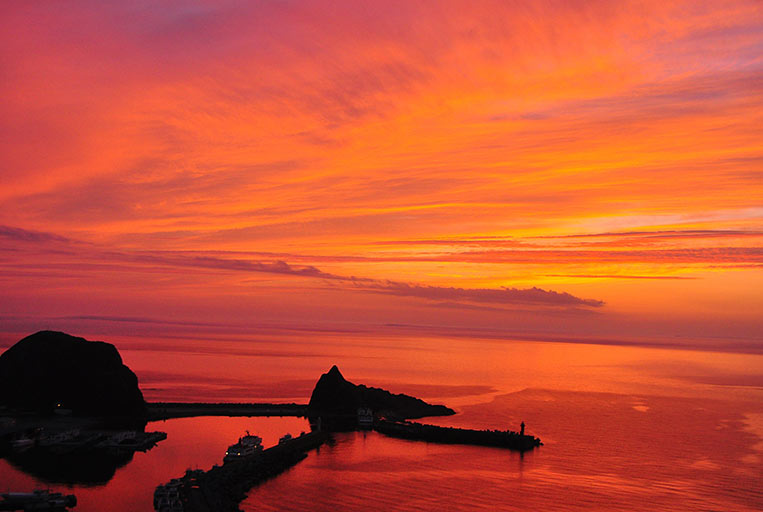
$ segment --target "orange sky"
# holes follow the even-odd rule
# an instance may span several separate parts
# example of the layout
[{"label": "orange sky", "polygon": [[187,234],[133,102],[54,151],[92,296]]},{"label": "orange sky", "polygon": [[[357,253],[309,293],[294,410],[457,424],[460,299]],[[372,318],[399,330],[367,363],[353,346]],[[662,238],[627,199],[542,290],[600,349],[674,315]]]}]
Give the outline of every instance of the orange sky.
[{"label": "orange sky", "polygon": [[407,329],[417,333],[460,332],[584,338],[715,340],[722,347],[763,346],[763,9],[760,1],[680,1],[406,2],[3,2],[0,14],[0,330],[9,333],[56,327],[73,332],[133,332],[139,324],[155,329],[240,328],[350,329],[373,333]]}]

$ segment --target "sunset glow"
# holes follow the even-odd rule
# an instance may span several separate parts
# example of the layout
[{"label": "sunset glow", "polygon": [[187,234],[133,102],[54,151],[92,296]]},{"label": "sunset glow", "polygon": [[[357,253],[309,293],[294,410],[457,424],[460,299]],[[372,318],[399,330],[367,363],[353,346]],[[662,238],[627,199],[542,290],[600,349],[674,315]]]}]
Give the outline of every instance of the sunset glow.
[{"label": "sunset glow", "polygon": [[484,336],[628,343],[635,340],[732,351],[763,351],[763,12],[758,1],[587,1],[511,2],[170,2],[4,2],[0,19],[0,275],[3,343],[40,328],[58,328],[84,334],[214,330],[223,325],[239,334],[285,329],[395,335],[479,333]]}]

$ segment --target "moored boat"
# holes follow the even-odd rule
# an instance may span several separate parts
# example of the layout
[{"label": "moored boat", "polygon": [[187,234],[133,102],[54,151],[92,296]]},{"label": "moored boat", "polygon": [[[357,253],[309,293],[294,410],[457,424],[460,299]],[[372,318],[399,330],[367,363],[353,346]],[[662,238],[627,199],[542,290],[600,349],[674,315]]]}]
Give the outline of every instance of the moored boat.
[{"label": "moored boat", "polygon": [[257,454],[263,450],[262,439],[258,436],[252,435],[247,431],[245,436],[239,438],[238,442],[228,447],[224,458],[224,462],[228,462]]},{"label": "moored boat", "polygon": [[23,436],[17,438],[10,441],[10,445],[13,451],[20,452],[24,451],[34,446],[36,441],[28,437]]}]

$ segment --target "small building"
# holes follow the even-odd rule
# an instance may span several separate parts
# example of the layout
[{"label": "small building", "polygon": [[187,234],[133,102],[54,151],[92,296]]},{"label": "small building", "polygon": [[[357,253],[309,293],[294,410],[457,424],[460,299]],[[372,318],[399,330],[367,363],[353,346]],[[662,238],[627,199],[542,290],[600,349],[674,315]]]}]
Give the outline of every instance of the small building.
[{"label": "small building", "polygon": [[359,428],[363,429],[367,429],[372,428],[374,419],[373,412],[370,408],[364,407],[360,407],[357,411],[357,416],[358,424]]}]

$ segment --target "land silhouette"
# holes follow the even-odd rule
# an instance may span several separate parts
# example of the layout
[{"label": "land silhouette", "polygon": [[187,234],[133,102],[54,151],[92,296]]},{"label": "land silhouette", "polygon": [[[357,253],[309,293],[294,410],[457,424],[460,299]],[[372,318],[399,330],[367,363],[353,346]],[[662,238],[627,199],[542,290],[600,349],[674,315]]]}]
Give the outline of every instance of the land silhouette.
[{"label": "land silhouette", "polygon": [[61,332],[49,331],[40,331],[21,340],[0,355],[0,405],[17,411],[44,413],[56,410],[74,415],[108,418],[111,423],[145,424],[147,413],[146,403],[138,384],[137,376],[124,364],[118,351],[114,345],[98,341],[90,341]]},{"label": "land silhouette", "polygon": [[357,425],[358,409],[369,409],[373,415],[399,419],[411,419],[432,416],[454,415],[455,411],[443,405],[432,405],[420,399],[404,394],[395,394],[383,389],[353,384],[345,379],[335,364],[329,371],[320,377],[312,393],[308,407],[308,415],[312,419],[322,418],[324,422],[329,421],[332,428],[339,429],[347,428],[351,429]]},{"label": "land silhouette", "polygon": [[[401,438],[434,442],[491,445],[523,451],[541,445],[540,439],[509,431],[456,429],[409,422],[413,418],[453,415],[456,411],[444,405],[428,403],[418,398],[348,381],[335,364],[317,380],[308,404],[146,403],[139,388],[137,376],[124,364],[116,348],[112,344],[90,341],[60,332],[42,331],[21,340],[0,356],[0,406],[5,407],[6,417],[14,417],[11,427],[0,430],[0,450],[9,451],[8,460],[16,467],[46,482],[99,485],[108,482],[118,468],[133,459],[130,446],[151,444],[150,438],[164,433],[143,433],[126,445],[110,445],[110,450],[99,449],[103,438],[113,432],[105,429],[124,428],[128,425],[144,430],[147,420],[197,416],[258,416],[281,415],[305,416],[310,420],[311,432],[283,439],[275,446],[204,471],[196,470],[157,488],[167,492],[158,498],[162,503],[170,498],[182,501],[185,511],[237,510],[248,489],[303,460],[307,453],[331,439],[332,432],[366,429]],[[89,429],[84,441],[65,440],[36,446],[40,431],[71,433],[75,426]],[[34,448],[20,452],[12,450],[21,435],[36,444]]]}]

